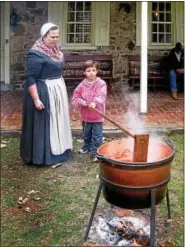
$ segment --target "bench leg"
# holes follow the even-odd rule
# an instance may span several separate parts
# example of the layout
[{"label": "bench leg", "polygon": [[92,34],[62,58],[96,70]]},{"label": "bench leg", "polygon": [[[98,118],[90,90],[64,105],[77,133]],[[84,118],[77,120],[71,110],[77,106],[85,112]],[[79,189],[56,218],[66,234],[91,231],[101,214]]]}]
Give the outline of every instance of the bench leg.
[{"label": "bench leg", "polygon": [[112,79],[108,80],[108,91],[111,92],[112,86],[112,80],[110,80]]},{"label": "bench leg", "polygon": [[156,92],[156,79],[153,79],[153,91]]},{"label": "bench leg", "polygon": [[131,81],[131,89],[134,89],[135,80],[134,77]]}]

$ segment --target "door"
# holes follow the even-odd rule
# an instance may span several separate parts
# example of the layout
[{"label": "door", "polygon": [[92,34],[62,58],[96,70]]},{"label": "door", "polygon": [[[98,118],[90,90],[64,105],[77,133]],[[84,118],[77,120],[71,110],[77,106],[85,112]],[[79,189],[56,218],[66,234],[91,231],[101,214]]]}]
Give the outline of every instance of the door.
[{"label": "door", "polygon": [[10,12],[10,2],[0,2],[0,44],[0,81],[1,83],[10,84],[10,53],[9,40],[10,34],[9,35],[10,28],[9,30],[10,22],[9,24]]}]

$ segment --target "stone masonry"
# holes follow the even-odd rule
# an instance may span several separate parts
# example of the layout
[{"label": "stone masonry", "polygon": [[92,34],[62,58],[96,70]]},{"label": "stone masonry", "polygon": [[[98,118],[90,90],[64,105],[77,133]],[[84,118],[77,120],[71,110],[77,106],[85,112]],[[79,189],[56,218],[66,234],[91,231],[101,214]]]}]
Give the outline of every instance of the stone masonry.
[{"label": "stone masonry", "polygon": [[[113,58],[113,75],[114,83],[119,82],[127,82],[128,76],[128,64],[127,55],[136,54],[140,53],[140,47],[136,47],[136,2],[111,2],[110,29],[110,45],[107,47],[97,47],[97,51],[85,50],[84,51],[78,50],[80,51],[75,50],[75,53],[80,54],[112,54]],[[11,81],[12,89],[22,89],[24,80],[25,68],[25,56],[27,52],[31,47],[39,36],[40,28],[43,23],[47,22],[48,10],[48,3],[44,1],[45,2],[11,2],[11,10],[15,10],[18,16],[18,23],[17,27],[11,27],[11,35],[10,39],[11,47]],[[159,51],[154,51],[149,51],[151,54],[155,52],[156,55]],[[164,54],[164,51],[160,51],[161,54]],[[69,51],[64,51],[67,53]]]}]

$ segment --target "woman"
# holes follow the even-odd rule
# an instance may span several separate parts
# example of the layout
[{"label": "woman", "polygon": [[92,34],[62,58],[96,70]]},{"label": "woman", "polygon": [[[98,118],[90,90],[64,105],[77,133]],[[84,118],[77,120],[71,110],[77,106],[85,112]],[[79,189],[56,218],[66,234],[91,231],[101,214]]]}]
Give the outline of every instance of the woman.
[{"label": "woman", "polygon": [[63,65],[63,55],[58,46],[57,43],[59,36],[59,27],[51,23],[45,23],[41,29],[41,38],[36,41],[36,42],[30,50],[27,55],[26,75],[23,106],[23,115],[22,130],[20,146],[20,150],[21,156],[25,162],[38,165],[52,165],[68,160],[71,154],[72,144],[72,140],[69,115],[68,100],[65,83],[62,77]]}]

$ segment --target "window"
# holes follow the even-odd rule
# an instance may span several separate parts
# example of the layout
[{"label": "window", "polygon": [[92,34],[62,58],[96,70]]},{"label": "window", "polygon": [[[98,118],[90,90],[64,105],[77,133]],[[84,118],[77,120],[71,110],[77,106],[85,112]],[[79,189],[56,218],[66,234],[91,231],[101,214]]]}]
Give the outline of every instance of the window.
[{"label": "window", "polygon": [[152,2],[151,21],[151,42],[154,43],[172,43],[172,22],[171,3],[169,2]]},{"label": "window", "polygon": [[90,2],[68,2],[67,5],[68,5],[67,10],[67,20],[66,24],[67,26],[66,31],[67,29],[66,35],[68,44],[73,44],[78,43],[83,44],[83,43],[87,44],[91,44],[92,42],[92,3]]},{"label": "window", "polygon": [[[170,49],[174,46],[176,42],[184,43],[184,2],[156,2],[148,2],[148,49]],[[141,2],[136,2],[136,46],[141,46],[141,24],[142,20],[141,19]]]},{"label": "window", "polygon": [[60,44],[62,48],[68,50],[83,49],[97,49],[98,46],[108,46],[110,37],[109,38],[110,26],[110,2],[100,2],[90,1],[86,2],[76,1],[70,1],[66,2],[62,1],[58,2],[53,1],[48,3],[48,20],[59,25],[60,31]]}]

